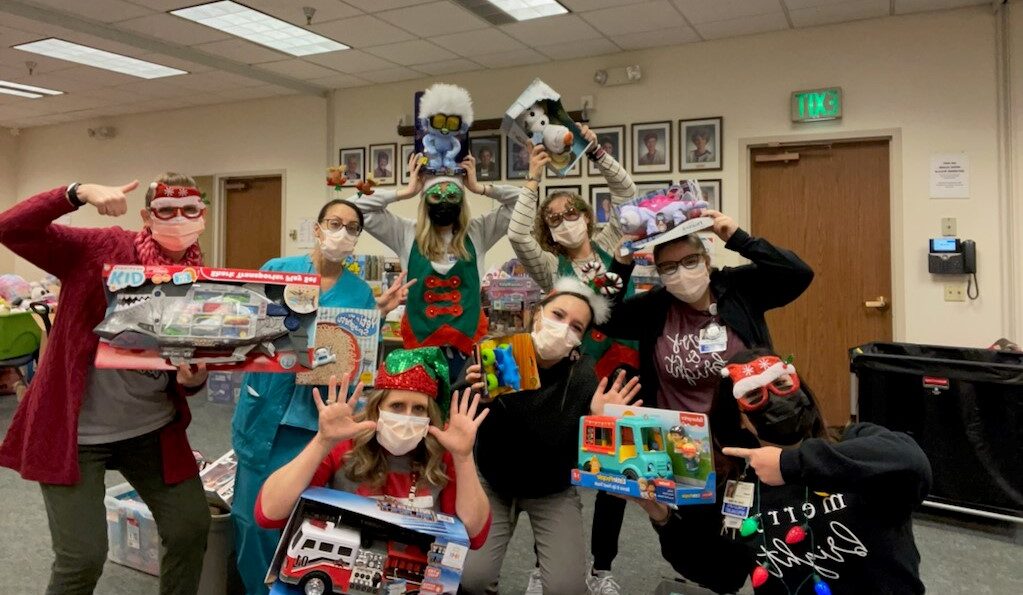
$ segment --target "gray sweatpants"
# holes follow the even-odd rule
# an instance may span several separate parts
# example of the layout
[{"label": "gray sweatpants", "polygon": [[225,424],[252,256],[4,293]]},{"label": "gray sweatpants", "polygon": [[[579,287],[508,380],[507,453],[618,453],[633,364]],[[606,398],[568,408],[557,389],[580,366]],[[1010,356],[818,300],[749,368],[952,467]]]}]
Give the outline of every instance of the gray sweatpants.
[{"label": "gray sweatpants", "polygon": [[580,595],[588,592],[585,580],[586,576],[585,545],[583,531],[582,504],[574,487],[544,498],[526,499],[507,498],[493,492],[484,481],[483,486],[489,498],[492,514],[492,523],[487,541],[481,549],[469,552],[462,577],[460,592],[469,595],[497,593],[497,584],[507,547],[514,532],[519,513],[527,512],[534,535],[535,544],[545,595]]}]

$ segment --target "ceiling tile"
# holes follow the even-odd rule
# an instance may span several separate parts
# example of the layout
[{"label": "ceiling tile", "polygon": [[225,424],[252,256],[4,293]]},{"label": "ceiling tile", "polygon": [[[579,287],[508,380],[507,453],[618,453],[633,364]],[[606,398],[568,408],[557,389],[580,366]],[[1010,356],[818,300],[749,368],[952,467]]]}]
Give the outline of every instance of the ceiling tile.
[{"label": "ceiling tile", "polygon": [[649,1],[647,0],[557,0],[564,6],[575,13],[596,10],[605,8],[619,6],[627,4],[634,4]]},{"label": "ceiling tile", "polygon": [[704,39],[714,39],[740,36],[787,29],[789,25],[782,12],[771,14],[705,23],[694,26]]},{"label": "ceiling tile", "polygon": [[193,6],[202,2],[195,0],[127,0],[133,4],[147,7],[157,11],[164,12],[180,8]]},{"label": "ceiling tile", "polygon": [[693,29],[687,26],[614,36],[610,39],[625,50],[631,50],[670,46],[701,41],[700,38]]},{"label": "ceiling tile", "polygon": [[578,15],[568,14],[519,22],[501,26],[500,29],[529,46],[550,45],[580,40],[600,38],[602,34],[581,19]]},{"label": "ceiling tile", "polygon": [[34,4],[38,4],[50,8],[95,20],[108,23],[152,14],[153,10],[121,0],[92,0],[73,2],[65,0],[32,0]]},{"label": "ceiling tile", "polygon": [[377,45],[381,45],[414,39],[416,36],[370,15],[365,15],[357,17],[349,18],[311,26],[311,29],[323,35],[352,47],[361,48]]},{"label": "ceiling tile", "polygon": [[429,38],[436,44],[469,58],[482,53],[487,54],[525,49],[525,45],[495,28],[490,29],[445,35]]},{"label": "ceiling tile", "polygon": [[895,9],[896,14],[902,14],[934,10],[952,9],[970,5],[991,4],[991,0],[896,0]]},{"label": "ceiling tile", "polygon": [[194,23],[173,15],[161,13],[149,16],[117,22],[116,27],[130,30],[134,32],[154,37],[163,41],[184,45],[194,45],[232,38],[228,34],[211,28]]},{"label": "ceiling tile", "polygon": [[784,0],[785,5],[791,10],[797,10],[806,8],[810,8],[822,6],[842,4],[849,2],[849,0]]},{"label": "ceiling tile", "polygon": [[265,83],[261,81],[227,72],[217,71],[193,74],[174,77],[173,84],[185,88],[203,91],[217,91],[241,87],[258,86]]},{"label": "ceiling tile", "polygon": [[196,45],[194,49],[217,56],[226,58],[247,64],[255,64],[278,61],[291,56],[242,39],[231,39],[211,43]]},{"label": "ceiling tile", "polygon": [[180,69],[191,73],[204,72],[214,69],[205,65],[184,60],[174,57],[156,53],[140,55],[140,59],[157,63],[162,65]]},{"label": "ceiling tile", "polygon": [[37,34],[36,39],[53,36],[58,36],[70,32],[70,30],[54,25],[34,20],[5,12],[6,13],[2,13],[2,25],[19,31]]},{"label": "ceiling tile", "polygon": [[402,67],[365,72],[360,76],[376,83],[384,83],[421,78],[423,74],[411,69]]},{"label": "ceiling tile", "polygon": [[[37,73],[30,76],[22,69],[12,71],[3,70],[0,78],[23,84],[43,87],[66,92],[76,92],[109,86],[108,82],[62,76],[58,73],[68,72],[67,69],[53,73]],[[6,95],[2,97],[12,97]]]},{"label": "ceiling tile", "polygon": [[102,100],[108,105],[115,105],[127,103],[133,103],[143,101],[148,98],[144,95],[136,92],[130,91],[128,87],[123,86],[121,87],[105,87],[84,91],[77,93],[87,97]]},{"label": "ceiling tile", "polygon": [[[31,32],[18,30],[0,26],[0,46],[10,48],[11,46],[34,41],[40,39],[40,34]],[[4,14],[5,23],[8,15]]]},{"label": "ceiling tile", "polygon": [[337,72],[325,67],[305,61],[301,59],[290,59],[277,62],[264,63],[257,66],[257,68],[271,71],[276,73],[294,78],[305,80],[320,78],[337,74]]},{"label": "ceiling tile", "polygon": [[63,70],[77,66],[77,64],[62,60],[55,59],[28,52],[0,46],[0,64],[14,68],[20,72],[27,73],[28,69],[24,62],[30,61],[35,62],[34,73],[38,74]]},{"label": "ceiling tile", "polygon": [[807,27],[887,16],[889,14],[890,4],[889,0],[849,0],[841,4],[837,4],[790,10],[790,17],[795,27]]},{"label": "ceiling tile", "polygon": [[473,60],[489,68],[499,68],[516,66],[550,61],[547,57],[531,49],[526,48],[509,52],[504,52],[474,56]]},{"label": "ceiling tile", "polygon": [[61,113],[71,111],[96,108],[109,104],[107,100],[87,96],[79,93],[44,98],[33,102],[42,110],[44,110],[48,113]]},{"label": "ceiling tile", "polygon": [[377,17],[408,31],[421,32],[428,32],[432,35],[454,33],[470,30],[488,28],[488,23],[452,2],[445,0],[428,4],[418,5],[401,9],[377,13]]},{"label": "ceiling tile", "polygon": [[621,51],[619,47],[605,38],[575,41],[535,47],[536,49],[554,60],[561,60],[617,53]]},{"label": "ceiling tile", "polygon": [[307,57],[308,61],[325,66],[337,71],[350,74],[365,72],[377,69],[391,68],[397,65],[393,63],[360,50],[344,50],[341,51]]},{"label": "ceiling tile", "polygon": [[372,82],[353,75],[343,74],[336,74],[336,75],[319,79],[314,79],[309,82],[311,82],[329,89],[348,88],[368,85]]},{"label": "ceiling tile", "polygon": [[655,30],[667,27],[680,26],[685,24],[680,14],[667,0],[610,8],[592,12],[582,13],[582,18],[608,36]]},{"label": "ceiling tile", "polygon": [[675,4],[692,24],[696,24],[734,19],[775,13],[783,14],[780,0],[672,0]]},{"label": "ceiling tile", "polygon": [[137,82],[115,87],[113,89],[123,89],[127,92],[148,98],[147,100],[171,98],[189,94],[195,92],[188,88],[171,83],[171,79],[163,79],[141,80]]},{"label": "ceiling tile", "polygon": [[373,47],[365,51],[401,65],[414,65],[455,59],[457,55],[426,40],[414,40],[393,44]]},{"label": "ceiling tile", "polygon": [[373,13],[400,8],[421,4],[432,1],[433,0],[345,0],[346,3],[368,13]]},{"label": "ceiling tile", "polygon": [[239,0],[242,4],[298,26],[307,28],[307,21],[303,9],[310,6],[316,10],[312,20],[313,24],[321,23],[334,20],[358,16],[363,13],[357,9],[337,0],[293,0],[289,1],[273,0]]},{"label": "ceiling tile", "polygon": [[462,58],[457,59],[437,62],[424,63],[416,66],[416,70],[432,75],[442,75],[468,71],[479,70],[484,67],[470,60]]},{"label": "ceiling tile", "polygon": [[76,65],[72,68],[61,70],[53,74],[62,78],[72,80],[77,80],[87,84],[97,84],[100,86],[112,86],[129,84],[133,82],[144,80],[133,76],[107,70],[94,68],[89,66],[80,65]]}]

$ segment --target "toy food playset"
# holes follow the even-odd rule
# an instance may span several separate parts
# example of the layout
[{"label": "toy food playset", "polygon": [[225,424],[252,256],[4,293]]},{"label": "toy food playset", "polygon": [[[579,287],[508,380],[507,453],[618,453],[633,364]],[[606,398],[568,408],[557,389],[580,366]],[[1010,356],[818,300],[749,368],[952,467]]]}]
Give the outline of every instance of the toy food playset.
[{"label": "toy food playset", "polygon": [[650,191],[615,208],[622,233],[638,238],[623,245],[623,254],[652,248],[656,245],[709,228],[713,225],[713,219],[703,216],[703,210],[708,208],[709,204],[704,200],[697,180],[682,180],[679,184],[660,190]]},{"label": "toy food playset", "polygon": [[615,494],[655,500],[670,506],[713,503],[716,499],[715,479],[709,423],[706,414],[619,405],[606,405],[602,416],[582,416],[579,426],[579,458],[577,468],[572,471],[572,484]]},{"label": "toy food playset", "polygon": [[322,488],[310,488],[303,493],[284,530],[266,578],[267,585],[275,582],[271,593],[371,594],[394,595],[408,593],[437,594],[453,594],[457,592],[469,544],[467,533],[461,522],[453,517],[409,506],[403,501],[393,498],[373,499],[346,492]]},{"label": "toy food playset", "polygon": [[181,365],[204,363],[214,369],[235,371],[288,372],[315,367],[315,330],[319,293],[319,275],[311,274],[196,267],[117,265],[104,265],[103,275],[108,301],[107,316],[94,330],[101,338],[95,361],[97,368],[169,370]]},{"label": "toy food playset", "polygon": [[540,388],[539,368],[532,339],[529,333],[519,333],[510,335],[485,338],[478,343],[475,354],[476,362],[482,366],[485,384],[485,397],[490,399],[507,394]]},{"label": "toy food playset", "polygon": [[370,387],[375,380],[380,330],[380,310],[333,307],[322,307],[318,310],[315,349],[313,354],[314,368],[298,372],[296,382],[300,384],[326,385],[333,374],[340,378],[347,374],[352,374],[353,382],[361,382]]},{"label": "toy food playset", "polygon": [[523,145],[530,143],[534,145],[543,144],[550,157],[549,168],[557,175],[563,177],[569,173],[584,155],[589,145],[583,137],[580,129],[568,114],[560,100],[560,95],[540,79],[535,79],[506,111],[501,128],[507,135]]},{"label": "toy food playset", "polygon": [[437,83],[415,96],[415,152],[422,154],[426,162],[421,171],[433,175],[461,175],[465,173],[460,163],[468,153],[468,131],[473,122],[474,116],[471,97],[465,89],[451,84]]}]

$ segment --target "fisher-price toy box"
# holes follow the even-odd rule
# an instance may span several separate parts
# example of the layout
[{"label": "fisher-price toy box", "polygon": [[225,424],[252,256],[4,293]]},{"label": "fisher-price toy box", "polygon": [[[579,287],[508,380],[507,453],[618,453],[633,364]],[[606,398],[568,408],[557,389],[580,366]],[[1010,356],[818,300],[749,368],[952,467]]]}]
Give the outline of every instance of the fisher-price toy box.
[{"label": "fisher-price toy box", "polygon": [[296,595],[313,592],[328,594],[368,593],[394,595],[409,593],[454,595],[457,591],[469,546],[468,536],[462,523],[454,517],[409,506],[406,500],[391,498],[376,499],[325,488],[308,488],[301,496],[284,530],[266,577],[266,584],[274,584],[271,593]]},{"label": "fisher-price toy box", "polygon": [[604,415],[581,417],[579,425],[579,455],[577,467],[570,474],[573,485],[600,490],[613,494],[654,500],[672,506],[714,503],[716,498],[715,478],[710,430],[707,416],[703,414],[623,405],[605,405]]},{"label": "fisher-price toy box", "polygon": [[315,335],[314,368],[300,371],[296,377],[296,383],[306,385],[327,385],[332,375],[340,379],[347,374],[351,374],[351,383],[360,382],[372,387],[376,376],[381,323],[379,310],[338,307],[319,307]]},{"label": "fisher-price toy box", "polygon": [[101,338],[95,360],[96,368],[171,370],[180,365],[205,364],[212,370],[267,372],[289,372],[315,367],[315,335],[320,281],[318,275],[312,274],[199,267],[120,265],[106,264],[102,275],[108,302],[105,319],[93,329]]}]

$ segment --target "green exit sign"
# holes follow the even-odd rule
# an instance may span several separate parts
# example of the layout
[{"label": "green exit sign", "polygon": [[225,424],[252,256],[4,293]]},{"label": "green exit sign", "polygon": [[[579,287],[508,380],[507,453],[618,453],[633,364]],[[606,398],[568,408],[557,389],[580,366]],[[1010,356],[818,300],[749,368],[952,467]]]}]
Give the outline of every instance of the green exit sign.
[{"label": "green exit sign", "polygon": [[791,96],[791,116],[793,122],[809,122],[841,119],[843,110],[842,101],[842,91],[840,87],[834,87],[793,92]]}]

